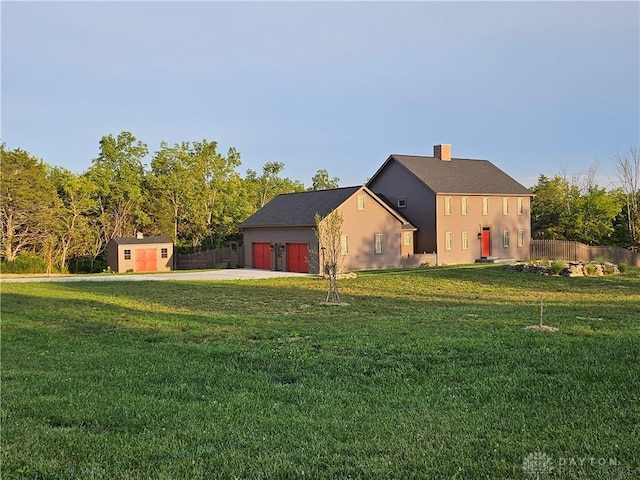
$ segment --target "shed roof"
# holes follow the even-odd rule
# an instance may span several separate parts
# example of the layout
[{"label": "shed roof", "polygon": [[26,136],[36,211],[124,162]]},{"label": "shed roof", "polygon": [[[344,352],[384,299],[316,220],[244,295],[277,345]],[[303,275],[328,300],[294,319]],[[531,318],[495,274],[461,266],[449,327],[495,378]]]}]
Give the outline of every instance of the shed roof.
[{"label": "shed roof", "polygon": [[484,160],[453,158],[449,161],[444,161],[436,157],[403,155],[394,154],[390,156],[369,182],[369,185],[381,173],[390,162],[394,161],[401,165],[414,175],[437,194],[464,194],[513,195],[529,196],[533,195],[529,190],[488,160]]},{"label": "shed roof", "polygon": [[126,245],[149,244],[173,244],[172,240],[166,237],[145,237],[141,238],[129,237],[123,237],[119,238],[115,238],[110,241],[118,245]]},{"label": "shed roof", "polygon": [[357,186],[332,189],[300,192],[285,194],[281,194],[277,196],[242,223],[240,228],[274,226],[274,227],[297,226],[315,226],[315,215],[319,214],[324,217],[343,203],[362,187]]}]

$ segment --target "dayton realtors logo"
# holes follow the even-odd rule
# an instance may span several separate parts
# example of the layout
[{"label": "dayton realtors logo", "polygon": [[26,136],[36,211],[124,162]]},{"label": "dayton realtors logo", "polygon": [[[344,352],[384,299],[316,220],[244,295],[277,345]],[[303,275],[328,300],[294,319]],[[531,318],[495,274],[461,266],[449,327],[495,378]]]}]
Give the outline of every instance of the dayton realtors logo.
[{"label": "dayton realtors logo", "polygon": [[541,452],[534,452],[527,455],[523,461],[522,468],[524,473],[531,476],[537,480],[540,480],[552,475],[561,477],[569,472],[582,475],[597,475],[598,478],[606,478],[605,475],[610,478],[613,473],[631,475],[639,473],[640,469],[635,470],[622,467],[616,458],[592,457],[561,457],[554,459],[550,456]]},{"label": "dayton realtors logo", "polygon": [[535,476],[536,480],[539,480],[541,477],[546,476],[552,473],[554,468],[552,458],[541,452],[535,452],[528,455],[524,458],[522,467],[525,474]]}]

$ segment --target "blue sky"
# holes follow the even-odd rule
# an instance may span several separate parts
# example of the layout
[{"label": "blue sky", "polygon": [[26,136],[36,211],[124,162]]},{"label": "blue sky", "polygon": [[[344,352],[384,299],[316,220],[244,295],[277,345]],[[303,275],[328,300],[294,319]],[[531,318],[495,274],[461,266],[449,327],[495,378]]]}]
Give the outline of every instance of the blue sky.
[{"label": "blue sky", "polygon": [[83,173],[98,154],[99,140],[104,135],[130,131],[154,153],[162,142],[217,141],[222,152],[234,146],[242,155],[241,174],[249,168],[259,171],[268,160],[285,163],[285,175],[309,185],[316,170],[324,168],[344,186],[364,183],[391,153],[431,155],[435,143],[451,143],[453,157],[488,159],[527,186],[535,184],[539,174],[580,173],[596,162],[602,187],[616,175],[612,157],[640,144],[640,2],[40,2],[1,2],[2,51],[2,140],[10,148],[23,148],[49,164]]}]

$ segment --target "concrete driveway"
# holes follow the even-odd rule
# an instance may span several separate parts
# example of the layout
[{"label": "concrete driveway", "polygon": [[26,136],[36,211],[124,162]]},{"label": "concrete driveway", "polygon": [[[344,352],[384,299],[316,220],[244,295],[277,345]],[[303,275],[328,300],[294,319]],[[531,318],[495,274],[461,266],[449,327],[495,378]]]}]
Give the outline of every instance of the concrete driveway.
[{"label": "concrete driveway", "polygon": [[43,282],[68,282],[91,281],[164,281],[169,280],[174,281],[215,280],[228,280],[261,279],[283,277],[294,277],[311,276],[309,274],[251,269],[224,269],[220,270],[207,270],[183,272],[177,271],[166,273],[130,274],[105,274],[83,275],[62,275],[18,277],[1,278],[0,283]]}]

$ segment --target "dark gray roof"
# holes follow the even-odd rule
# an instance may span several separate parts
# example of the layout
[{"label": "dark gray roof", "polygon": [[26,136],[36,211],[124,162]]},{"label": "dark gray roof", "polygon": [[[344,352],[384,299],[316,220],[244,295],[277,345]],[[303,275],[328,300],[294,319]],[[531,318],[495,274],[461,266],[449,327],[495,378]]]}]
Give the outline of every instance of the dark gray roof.
[{"label": "dark gray roof", "polygon": [[487,160],[483,160],[452,158],[451,161],[443,161],[436,157],[399,155],[392,155],[387,162],[393,159],[406,168],[437,194],[459,194],[532,195],[528,189]]},{"label": "dark gray roof", "polygon": [[319,214],[324,217],[344,202],[362,187],[357,186],[334,189],[310,191],[278,195],[239,226],[243,228],[248,227],[283,226],[315,226],[315,215]]},{"label": "dark gray roof", "polygon": [[160,243],[167,244],[165,243],[173,244],[172,240],[166,237],[144,237],[140,239],[133,237],[122,237],[110,240],[117,245],[145,244],[156,244]]}]

